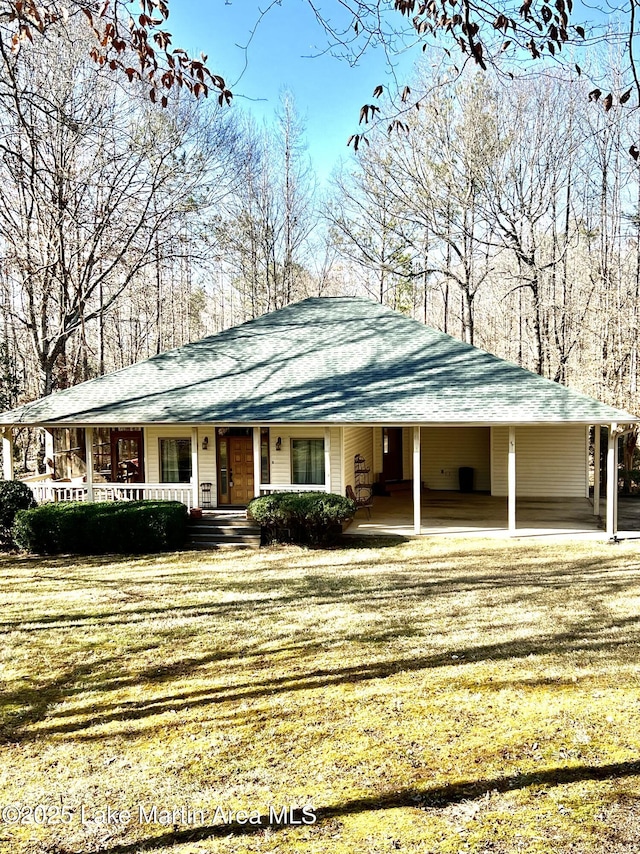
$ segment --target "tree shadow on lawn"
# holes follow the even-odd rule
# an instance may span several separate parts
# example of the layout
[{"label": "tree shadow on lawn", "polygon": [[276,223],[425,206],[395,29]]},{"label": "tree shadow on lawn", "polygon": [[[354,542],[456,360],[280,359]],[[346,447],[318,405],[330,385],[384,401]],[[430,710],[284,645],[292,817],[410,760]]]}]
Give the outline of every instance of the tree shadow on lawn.
[{"label": "tree shadow on lawn", "polygon": [[[87,715],[92,719],[59,730],[54,726],[49,730],[40,730],[35,738],[47,731],[71,731],[105,723],[109,720],[122,720],[127,716],[124,712],[107,717],[98,717],[101,709],[120,708],[138,704],[120,703],[104,704],[101,708],[96,702],[85,708],[66,711],[50,711],[51,707],[87,691],[112,691],[145,684],[160,684],[216,662],[223,662],[236,658],[248,659],[265,655],[265,650],[236,650],[219,651],[202,656],[184,658],[170,664],[149,668],[143,672],[129,673],[86,685],[101,667],[123,664],[120,656],[111,656],[81,664],[68,669],[63,674],[48,682],[25,686],[10,692],[4,691],[0,698],[0,716],[4,708],[19,707],[21,711],[9,712],[4,723],[0,720],[0,743],[29,740],[25,737],[24,728],[46,719],[53,720],[59,717]],[[302,645],[293,644],[269,650],[269,654],[300,651]],[[139,653],[155,649],[155,642],[138,645],[135,651]],[[130,718],[141,717],[157,713],[152,709],[156,701],[150,701],[151,710]]]},{"label": "tree shadow on lawn", "polygon": [[114,656],[78,665],[68,669],[60,676],[43,684],[27,685],[11,692],[3,691],[0,700],[0,712],[7,708],[17,707],[21,710],[6,714],[6,720],[0,719],[0,744],[21,740],[20,734],[23,728],[46,718],[50,707],[68,698],[71,692],[71,686],[90,676],[96,667],[117,663],[120,659]]},{"label": "tree shadow on lawn", "polygon": [[[255,638],[245,647],[185,657],[141,671],[123,671],[123,660],[107,658],[74,667],[52,682],[22,687],[2,699],[6,707],[24,707],[24,711],[8,717],[3,739],[28,740],[49,733],[79,733],[111,721],[141,720],[173,709],[217,704],[289,692],[385,678],[403,671],[414,672],[441,667],[462,667],[475,662],[520,659],[531,656],[604,652],[615,658],[621,648],[638,645],[640,616],[614,618],[606,609],[594,618],[593,614],[575,620],[563,632],[539,634],[513,640],[462,647],[455,644],[427,655],[379,658],[380,645],[405,637],[428,635],[428,606],[434,597],[476,591],[478,599],[461,607],[462,616],[472,620],[475,609],[483,607],[487,590],[509,590],[513,592],[498,604],[534,602],[548,587],[558,591],[557,606],[565,589],[581,589],[581,598],[598,605],[602,598],[639,584],[632,568],[609,574],[599,559],[590,559],[585,567],[536,571],[532,567],[514,577],[502,570],[457,576],[449,566],[437,566],[426,579],[416,581],[416,572],[406,571],[352,576],[321,570],[284,584],[285,595],[274,597],[266,570],[258,581],[247,580],[247,590],[254,598],[126,609],[112,609],[95,613],[41,615],[0,623],[0,628],[40,631],[77,626],[79,631],[101,624],[127,625],[167,617],[194,618],[192,633],[207,631],[206,618],[234,618],[249,627],[252,619],[277,621],[280,612],[287,614],[291,604],[304,608],[338,603],[364,612],[390,600],[426,601],[421,621],[405,624],[400,601],[396,620],[385,616],[385,625],[367,629],[366,635],[341,634],[338,639],[368,645],[372,652],[362,651],[363,663],[343,668],[313,668],[301,673],[299,665],[334,639],[315,635],[300,644],[287,637],[279,638],[280,648],[255,644]],[[278,660],[278,669],[288,668],[291,674],[261,680],[182,692],[130,703],[92,703],[90,707],[50,713],[48,708],[86,690],[104,693],[132,685],[153,686],[190,673],[219,661],[238,659],[237,670],[241,670],[244,659],[262,657],[266,660],[290,650],[290,662]],[[156,647],[158,630],[149,633],[147,645],[128,647],[128,654]],[[87,720],[60,722],[52,718],[87,715]],[[27,731],[30,724],[42,721],[47,723],[34,734]],[[240,573],[234,576],[234,587],[242,580]],[[89,689],[81,682],[91,675]],[[118,664],[118,675],[113,674],[113,665]],[[205,618],[204,627],[194,621]],[[100,668],[112,668],[101,676]]]},{"label": "tree shadow on lawn", "polygon": [[[319,568],[301,578],[281,577],[274,581],[269,576],[269,570],[262,570],[260,579],[243,578],[242,572],[208,578],[207,588],[227,593],[238,592],[238,598],[181,605],[172,603],[129,608],[127,603],[98,612],[44,613],[0,622],[0,630],[44,631],[69,626],[123,625],[146,621],[154,617],[222,617],[246,609],[251,617],[259,609],[261,615],[274,614],[288,606],[346,604],[362,600],[364,608],[400,596],[404,599],[429,599],[449,593],[466,593],[509,590],[513,592],[501,605],[538,601],[541,592],[582,589],[581,599],[597,603],[605,597],[640,585],[636,571],[632,568],[621,570],[613,557],[609,563],[596,557],[576,566],[550,570],[546,566],[518,569],[512,574],[505,565],[487,571],[457,573],[441,562],[431,566],[421,557],[401,561],[395,571],[378,574],[368,561]],[[371,573],[349,573],[350,568],[359,569],[371,567]],[[425,576],[418,581],[413,564],[418,565]],[[470,565],[479,565],[471,552],[468,557]],[[187,581],[185,595],[194,592]],[[132,598],[144,602],[144,597],[139,594]],[[277,596],[278,587],[284,591]],[[163,577],[158,583],[166,583]]]},{"label": "tree shadow on lawn", "polygon": [[[581,765],[569,767],[564,766],[528,773],[488,779],[470,780],[450,785],[431,788],[416,786],[388,793],[375,794],[315,809],[316,826],[348,815],[402,808],[443,809],[449,806],[496,793],[500,794],[532,787],[552,787],[587,781],[606,781],[640,775],[640,760],[601,765]],[[269,827],[271,831],[292,829],[292,824],[279,824],[271,821],[267,813],[260,816],[260,824],[243,824],[236,821],[178,830],[174,827],[170,832],[129,843],[121,843],[99,849],[100,854],[134,854],[138,851],[205,840],[211,838],[259,834]],[[293,811],[297,826],[304,823],[301,809]],[[57,854],[72,854],[71,850],[59,848]]]},{"label": "tree shadow on lawn", "polygon": [[[25,718],[22,729],[16,728],[11,733],[11,740],[25,742],[46,736],[67,735],[83,742],[105,737],[103,733],[86,733],[92,728],[115,722],[130,723],[170,712],[188,711],[195,708],[242,702],[292,692],[328,688],[344,684],[355,684],[398,675],[444,667],[464,667],[477,662],[524,659],[548,654],[609,652],[615,655],[616,649],[638,643],[636,633],[612,639],[591,628],[585,623],[568,632],[462,648],[455,647],[435,654],[366,662],[353,666],[337,668],[318,668],[299,673],[212,687],[180,691],[144,700],[98,703],[94,701],[88,706],[55,713],[58,718],[73,716],[74,720],[66,722],[53,720],[53,716],[35,732],[31,733],[23,726],[48,717],[37,705],[38,715]],[[217,655],[186,659],[183,663],[185,672],[218,659]],[[640,615],[612,622],[607,628],[622,628],[640,623]],[[145,674],[136,674],[131,681],[144,686]],[[180,662],[171,665],[172,672],[179,673]],[[58,685],[56,696],[63,697],[63,685]],[[298,656],[290,669],[300,662]],[[268,657],[270,650],[263,654]]]}]

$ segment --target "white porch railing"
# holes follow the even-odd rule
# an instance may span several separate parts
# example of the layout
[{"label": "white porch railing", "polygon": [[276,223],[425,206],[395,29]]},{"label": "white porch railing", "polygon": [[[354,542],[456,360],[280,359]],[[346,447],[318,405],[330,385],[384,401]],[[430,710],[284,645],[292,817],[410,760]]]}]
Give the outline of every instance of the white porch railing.
[{"label": "white porch railing", "polygon": [[[93,500],[97,502],[120,500],[167,500],[180,501],[191,510],[193,499],[193,488],[190,484],[160,483],[140,483],[132,484],[100,482],[93,483]],[[26,484],[31,488],[38,503],[47,502],[74,501],[87,501],[87,487],[85,483],[80,484],[66,483],[48,480]]]},{"label": "white porch railing", "polygon": [[260,495],[267,495],[273,492],[290,492],[294,493],[311,492],[330,492],[325,484],[260,484]]},{"label": "white porch railing", "polygon": [[[184,483],[129,483],[93,482],[93,501],[97,502],[119,500],[169,500],[180,501],[190,509],[193,505],[193,485]],[[48,502],[87,501],[87,484],[83,482],[64,482],[45,479],[37,481],[25,481],[32,491],[38,503]],[[267,495],[276,492],[300,493],[305,492],[329,492],[326,484],[314,484],[268,483],[260,485],[260,495]]]},{"label": "white porch railing", "polygon": [[87,488],[84,484],[63,483],[50,480],[38,481],[31,481],[25,480],[25,482],[33,492],[35,500],[39,503],[47,502],[74,501],[81,501],[86,500]]}]

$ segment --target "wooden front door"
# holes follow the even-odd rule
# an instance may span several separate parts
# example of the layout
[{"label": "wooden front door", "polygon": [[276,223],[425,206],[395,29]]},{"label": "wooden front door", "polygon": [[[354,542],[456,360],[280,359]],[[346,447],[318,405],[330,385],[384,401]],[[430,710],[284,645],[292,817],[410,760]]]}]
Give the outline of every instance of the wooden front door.
[{"label": "wooden front door", "polygon": [[382,474],[384,482],[391,481],[398,481],[403,479],[403,457],[402,428],[385,427],[383,430],[383,470]]},{"label": "wooden front door", "polygon": [[220,505],[227,505],[246,506],[254,496],[254,477],[253,440],[252,436],[239,436],[227,435],[218,439],[218,499]]},{"label": "wooden front door", "polygon": [[229,437],[230,455],[230,504],[245,505],[254,497],[253,445],[253,437],[234,437]]}]

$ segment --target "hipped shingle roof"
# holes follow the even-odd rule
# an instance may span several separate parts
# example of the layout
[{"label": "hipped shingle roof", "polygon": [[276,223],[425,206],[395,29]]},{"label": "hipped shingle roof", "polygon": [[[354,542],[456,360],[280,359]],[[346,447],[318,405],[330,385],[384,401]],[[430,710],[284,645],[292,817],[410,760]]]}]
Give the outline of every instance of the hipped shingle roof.
[{"label": "hipped shingle roof", "polygon": [[637,421],[635,416],[592,399],[432,329],[372,301],[353,298],[312,298],[26,405],[0,415],[0,424],[59,425],[128,425],[158,423],[335,423],[440,424],[601,423]]}]

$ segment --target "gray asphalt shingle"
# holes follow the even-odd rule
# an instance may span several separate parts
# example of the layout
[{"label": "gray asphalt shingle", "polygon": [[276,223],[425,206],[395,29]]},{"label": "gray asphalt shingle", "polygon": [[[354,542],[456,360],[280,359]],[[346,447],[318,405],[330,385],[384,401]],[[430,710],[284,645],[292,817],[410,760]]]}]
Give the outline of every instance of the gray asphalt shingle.
[{"label": "gray asphalt shingle", "polygon": [[129,425],[145,423],[267,423],[272,422],[486,424],[495,423],[628,422],[636,417],[545,379],[368,300],[344,297],[309,299],[107,375],[1,414],[0,424],[58,424]]}]

